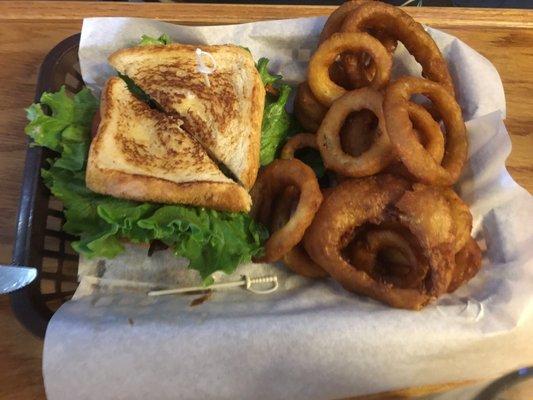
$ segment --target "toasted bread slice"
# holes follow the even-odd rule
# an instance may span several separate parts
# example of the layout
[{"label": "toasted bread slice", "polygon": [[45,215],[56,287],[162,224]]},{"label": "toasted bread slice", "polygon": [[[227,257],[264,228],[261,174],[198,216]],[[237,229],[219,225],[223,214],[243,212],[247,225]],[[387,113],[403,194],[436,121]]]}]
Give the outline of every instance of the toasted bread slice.
[{"label": "toasted bread slice", "polygon": [[86,173],[86,183],[89,189],[99,193],[135,200],[163,203],[179,203],[230,211],[248,211],[252,202],[246,190],[223,174],[198,142],[181,129],[181,121],[175,116],[168,116],[151,108],[131,94],[123,80],[116,77],[109,79],[102,93],[100,110],[102,119],[96,136],[91,143]]},{"label": "toasted bread slice", "polygon": [[[120,50],[111,55],[109,59],[110,64],[121,73],[129,77],[152,98],[161,105],[165,112],[178,114],[184,121],[184,129],[199,140],[208,151],[231,171],[243,186],[249,190],[255,181],[259,165],[260,137],[265,95],[265,91],[251,55],[247,50],[234,45],[204,46],[196,46],[176,44],[161,46],[144,46]],[[216,65],[215,71],[208,76],[209,83],[205,81],[205,76],[198,72],[197,48],[209,53],[215,61]],[[210,61],[205,61],[205,65],[210,65]]]}]

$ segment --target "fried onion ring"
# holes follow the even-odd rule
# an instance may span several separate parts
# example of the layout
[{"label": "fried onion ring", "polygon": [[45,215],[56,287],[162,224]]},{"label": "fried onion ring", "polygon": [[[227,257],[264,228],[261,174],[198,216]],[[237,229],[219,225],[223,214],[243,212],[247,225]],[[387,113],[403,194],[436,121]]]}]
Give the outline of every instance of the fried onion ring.
[{"label": "fried onion ring", "polygon": [[[371,82],[376,70],[375,64],[368,57],[367,53],[344,53],[341,57],[338,63],[345,72],[345,79],[349,84],[348,86],[340,85],[344,87],[356,88],[365,87]],[[368,0],[355,0],[345,2],[334,11],[329,17],[324,26],[319,39],[319,45],[329,38],[333,34],[340,31],[345,18],[349,13]],[[392,54],[396,48],[398,42],[393,38],[379,30],[370,30],[369,33],[381,42],[386,49]]]},{"label": "fried onion ring", "polygon": [[481,250],[476,241],[470,237],[469,238],[465,245],[455,256],[455,267],[453,271],[452,278],[447,291],[449,293],[453,292],[463,284],[467,282],[475,276],[481,268],[482,260]]},{"label": "fried onion ring", "polygon": [[[327,273],[310,258],[301,242],[283,256],[282,260],[285,265],[294,272],[305,277],[312,278],[322,278],[327,276]],[[298,199],[298,192],[296,187],[292,186],[285,189],[277,201],[271,217],[270,231],[275,231],[283,227],[290,218],[294,207]]]},{"label": "fried onion ring", "polygon": [[289,220],[298,200],[299,194],[297,187],[293,186],[287,186],[281,193],[274,202],[271,212],[267,217],[269,220],[269,231],[274,232],[282,228],[287,222]]},{"label": "fried onion ring", "polygon": [[339,32],[345,19],[348,14],[354,10],[363,3],[369,0],[352,0],[345,2],[333,11],[328,18],[325,23],[319,37],[319,44],[320,44],[329,38],[333,33]]},{"label": "fried onion ring", "polygon": [[[319,39],[319,44],[330,38],[335,33],[341,31],[342,25],[346,17],[353,11],[362,4],[370,0],[350,0],[352,1],[347,1],[341,5],[334,11],[329,16],[321,32]],[[395,50],[397,45],[395,39],[386,34],[382,31],[374,31],[370,30],[370,34],[378,39],[386,48],[391,54]]]},{"label": "fried onion ring", "polygon": [[[347,93],[333,103],[323,120],[317,134],[317,144],[324,163],[326,167],[344,176],[357,177],[372,175],[377,173],[384,169],[394,158],[391,145],[385,127],[382,106],[382,96],[378,91],[368,88],[362,88]],[[340,136],[340,132],[344,122],[350,113],[367,108],[378,117],[378,130],[375,140],[367,151],[358,156],[352,156],[343,151]]]},{"label": "fried onion ring", "polygon": [[295,158],[295,152],[305,147],[317,149],[316,136],[315,134],[305,133],[300,133],[295,135],[288,139],[281,151],[280,158],[289,160]]},{"label": "fried onion ring", "polygon": [[307,82],[301,82],[298,87],[294,102],[294,112],[296,117],[305,130],[315,133],[320,125],[320,124],[328,109],[322,105],[314,96],[309,87]]},{"label": "fried onion ring", "polygon": [[329,274],[310,258],[310,257],[301,242],[283,257],[284,264],[294,272],[302,276],[309,278],[318,279],[327,277]]},{"label": "fried onion ring", "polygon": [[365,33],[335,33],[331,37],[321,44],[310,60],[308,71],[308,82],[311,90],[320,103],[327,107],[331,106],[334,101],[346,92],[346,90],[332,81],[329,75],[329,68],[340,54],[347,52],[352,52],[357,53],[364,52],[369,54],[377,67],[375,75],[369,86],[378,89],[383,87],[389,82],[392,64],[392,57],[378,40],[371,36]]},{"label": "fried onion ring", "polygon": [[445,87],[453,97],[454,93],[453,82],[446,63],[437,45],[421,24],[417,23],[413,18],[399,8],[391,5],[379,2],[366,2],[355,8],[350,14],[346,16],[342,24],[341,31],[346,32],[365,32],[371,30],[379,30],[402,42],[406,48],[422,66],[422,76],[432,81],[439,83]]},{"label": "fried onion ring", "polygon": [[261,171],[251,192],[253,202],[251,214],[262,223],[268,226],[274,200],[288,187],[293,186],[297,188],[299,196],[295,210],[286,224],[282,227],[273,232],[265,244],[265,255],[256,261],[269,262],[278,261],[294,247],[299,243],[311,222],[321,203],[322,197],[316,176],[312,169],[297,159],[287,160],[279,160],[274,161]]},{"label": "fried onion ring", "polygon": [[[446,292],[450,283],[455,262],[453,248],[455,237],[453,231],[454,227],[450,207],[439,188],[416,184],[410,190],[407,181],[390,175],[380,175],[361,179],[352,179],[341,182],[324,201],[304,237],[305,247],[311,257],[347,290],[366,295],[395,307],[413,309],[419,309],[436,297]],[[354,263],[350,265],[343,250],[362,229],[369,224],[378,226],[388,230],[392,229],[388,223],[391,219],[409,232],[404,238],[413,237],[416,243],[408,241],[418,261],[412,260],[414,269],[409,279],[396,282],[378,277],[373,273]],[[400,269],[396,266],[395,275],[408,273],[412,270]],[[388,242],[401,248],[399,239],[395,237]],[[423,275],[426,267],[419,268],[421,261],[427,265],[427,273]],[[403,257],[410,257],[408,252]]]},{"label": "fried onion ring", "polygon": [[[462,116],[461,110],[454,97],[448,93],[444,87],[431,81],[412,77],[403,77],[391,84],[386,91],[383,106],[388,135],[397,155],[412,175],[418,180],[424,183],[442,186],[449,186],[456,182],[466,161],[468,143],[467,142],[465,125]],[[418,93],[426,95],[436,106],[443,119],[446,130],[445,149],[443,161],[439,163],[426,151],[413,132],[413,126],[409,117],[410,101],[411,96]]]},{"label": "fried onion ring", "polygon": [[307,232],[304,239],[304,245],[309,255],[337,281],[347,290],[365,295],[395,307],[410,309],[420,309],[433,298],[423,290],[400,288],[373,278],[367,273],[359,269],[357,265],[352,265],[342,256],[342,250],[352,239],[354,231],[366,223],[379,224],[385,216],[387,209],[393,205],[404,193],[408,188],[408,183],[401,179],[388,175],[381,175],[362,179],[352,179],[342,182],[324,201]]}]

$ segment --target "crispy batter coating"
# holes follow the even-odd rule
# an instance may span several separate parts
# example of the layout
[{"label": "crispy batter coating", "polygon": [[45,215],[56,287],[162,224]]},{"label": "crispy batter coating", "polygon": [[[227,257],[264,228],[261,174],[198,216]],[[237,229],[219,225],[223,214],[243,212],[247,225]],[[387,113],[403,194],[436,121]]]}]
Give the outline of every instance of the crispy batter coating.
[{"label": "crispy batter coating", "polygon": [[463,284],[467,282],[475,276],[481,268],[482,258],[481,250],[475,240],[471,236],[465,245],[455,256],[455,266],[450,284],[447,291],[450,293],[454,291]]}]

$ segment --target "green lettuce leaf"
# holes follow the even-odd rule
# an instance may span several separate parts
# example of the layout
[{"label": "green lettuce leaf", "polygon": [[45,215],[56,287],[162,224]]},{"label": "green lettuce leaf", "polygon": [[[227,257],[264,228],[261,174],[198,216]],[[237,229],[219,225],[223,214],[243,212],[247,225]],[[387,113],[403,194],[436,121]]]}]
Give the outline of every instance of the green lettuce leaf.
[{"label": "green lettuce leaf", "polygon": [[[53,93],[44,93],[39,104],[33,104],[26,110],[29,123],[24,130],[34,141],[36,145],[43,146],[60,153],[60,157],[53,162],[56,166],[72,171],[78,171],[84,168],[84,165],[90,137],[91,120],[98,105],[97,101],[87,88],[83,89],[73,98],[69,98],[63,86],[59,92]],[[50,115],[44,112],[43,106],[50,110]]]},{"label": "green lettuce leaf", "polygon": [[263,116],[260,152],[260,162],[263,166],[271,163],[276,157],[290,131],[291,123],[291,117],[285,108],[292,88],[286,84],[282,84],[279,89],[279,97],[275,100],[273,96],[267,95]]},{"label": "green lettuce leaf", "polygon": [[140,46],[149,45],[166,45],[172,43],[170,38],[167,34],[163,34],[157,38],[151,37],[147,35],[142,35],[139,44]]},{"label": "green lettuce leaf", "polygon": [[[269,60],[261,57],[256,66],[264,85],[271,85],[277,88],[279,92],[279,96],[277,97],[267,94],[265,102],[265,106],[263,119],[260,156],[261,165],[267,165],[273,161],[284,144],[287,138],[295,134],[304,131],[294,116],[286,111],[286,105],[292,90],[291,86],[281,83],[282,75],[275,75],[270,73],[267,68]],[[323,177],[325,173],[325,169],[320,154],[316,151],[312,149],[303,149],[297,153],[296,157],[311,167],[319,178]]]},{"label": "green lettuce leaf", "polygon": [[271,163],[276,157],[278,152],[284,143],[291,130],[293,123],[292,115],[287,112],[286,107],[292,88],[288,85],[281,82],[281,76],[271,74],[267,68],[269,60],[265,58],[260,58],[256,66],[264,85],[270,85],[276,88],[280,92],[277,97],[267,93],[263,117],[262,128],[260,152],[260,162],[263,166]]},{"label": "green lettuce leaf", "polygon": [[268,85],[272,85],[281,81],[282,77],[281,75],[277,75],[271,74],[268,70],[267,66],[268,68],[269,59],[265,58],[260,58],[257,63],[256,66],[262,81],[265,86]]},{"label": "green lettuce leaf", "polygon": [[[267,68],[269,60],[265,58],[261,58],[257,63],[256,67],[265,86],[271,85],[277,88],[280,93],[278,98],[267,93],[265,105],[262,128],[260,159],[261,165],[267,165],[273,161],[285,143],[287,138],[304,130],[294,116],[286,111],[286,105],[292,90],[291,86],[281,83],[282,76],[271,74]],[[302,149],[296,153],[296,157],[305,163],[313,169],[318,178],[322,178],[325,174],[325,168],[319,152],[313,149]]]},{"label": "green lettuce leaf", "polygon": [[202,278],[206,278],[216,271],[233,272],[238,264],[250,261],[253,256],[258,255],[263,251],[262,244],[268,235],[266,229],[252,220],[248,215],[241,213],[227,213],[201,208],[174,206],[165,206],[156,211],[153,215],[138,222],[139,226],[151,232],[153,237],[162,241],[173,248],[176,255],[190,259],[190,267],[199,271]]},{"label": "green lettuce leaf", "polygon": [[78,236],[79,240],[72,243],[73,249],[87,257],[100,257],[113,258],[124,250],[122,242],[148,243],[157,238],[172,247],[175,254],[190,260],[190,268],[198,270],[205,282],[210,282],[209,276],[216,271],[233,272],[240,263],[247,262],[264,250],[262,246],[268,235],[266,229],[253,221],[249,215],[242,213],[230,213],[185,206],[144,203],[124,200],[91,192],[85,185],[85,169],[90,140],[90,129],[93,116],[99,103],[86,88],[73,97],[67,95],[63,87],[57,93],[44,93],[40,103],[31,105],[27,110],[29,122],[25,131],[33,140],[33,145],[45,147],[55,151],[56,155],[48,161],[49,166],[41,171],[43,181],[53,195],[63,202],[66,222],[62,228],[68,233]]}]

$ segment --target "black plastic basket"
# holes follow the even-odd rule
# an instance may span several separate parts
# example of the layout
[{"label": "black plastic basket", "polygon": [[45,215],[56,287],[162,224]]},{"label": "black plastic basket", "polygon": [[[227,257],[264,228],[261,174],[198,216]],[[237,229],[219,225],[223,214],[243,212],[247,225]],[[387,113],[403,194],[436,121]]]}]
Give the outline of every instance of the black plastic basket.
[{"label": "black plastic basket", "polygon": [[[40,171],[46,161],[53,153],[40,147],[32,147],[28,143],[16,229],[12,261],[13,265],[31,266],[38,269],[37,279],[30,285],[11,294],[12,309],[17,318],[26,328],[37,336],[44,337],[46,327],[55,310],[73,294],[77,286],[78,255],[70,248],[70,243],[74,238],[62,231],[63,217],[62,204],[52,196],[41,180]],[[54,47],[45,58],[40,68],[36,89],[35,102],[39,100],[44,91],[57,91],[63,84],[69,93],[77,93],[84,85],[79,69],[78,52],[80,33],[67,38]]]}]

